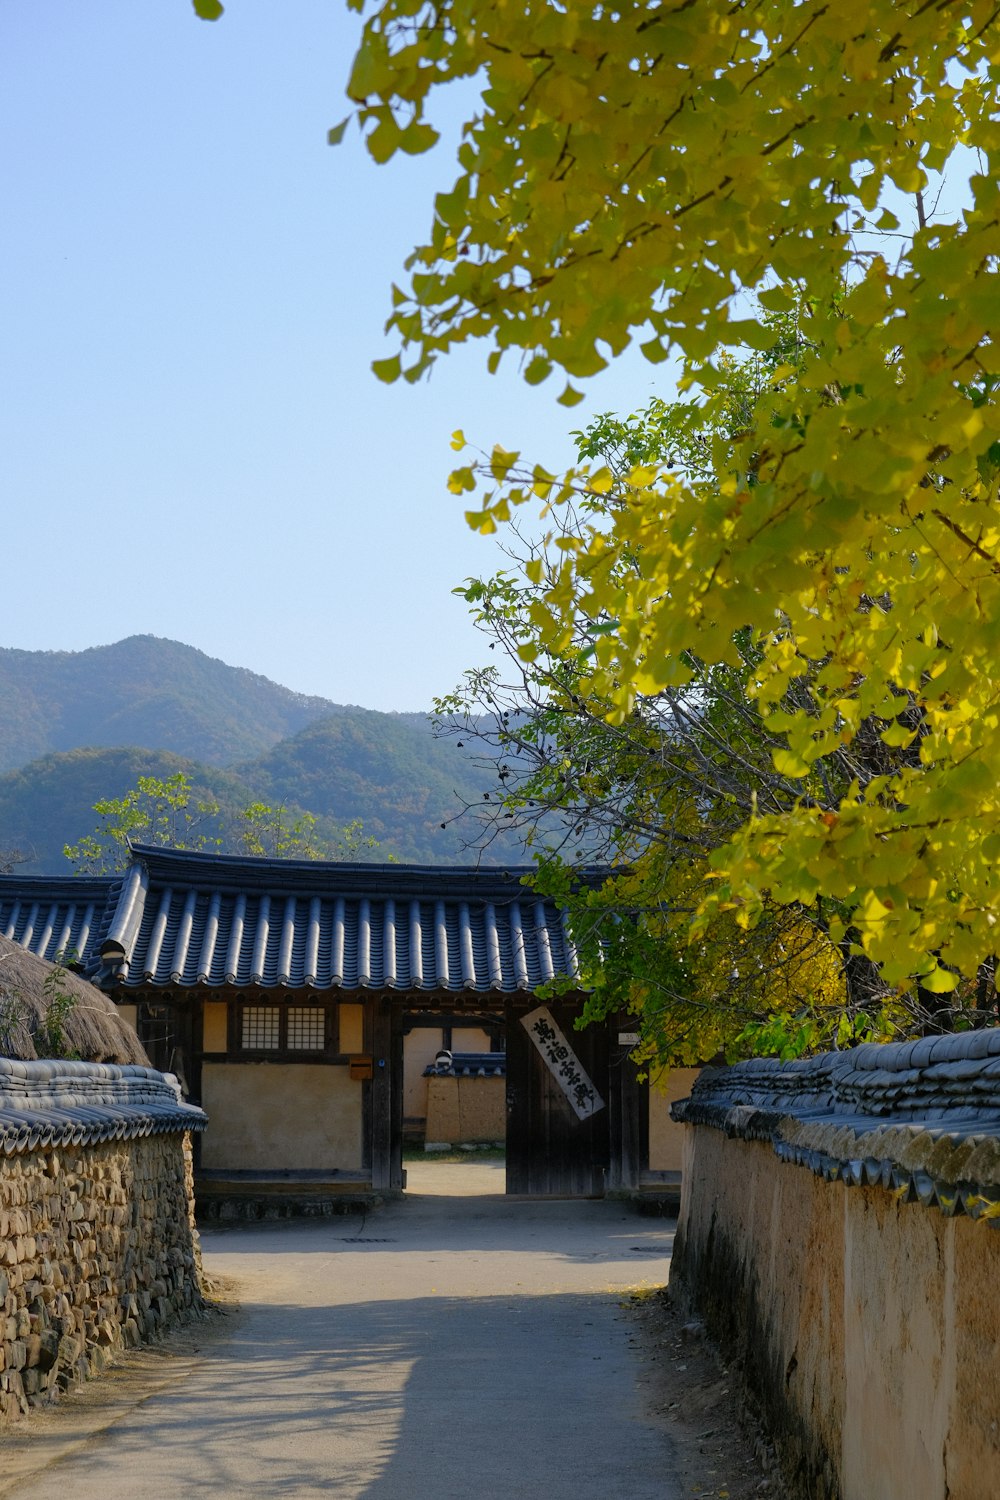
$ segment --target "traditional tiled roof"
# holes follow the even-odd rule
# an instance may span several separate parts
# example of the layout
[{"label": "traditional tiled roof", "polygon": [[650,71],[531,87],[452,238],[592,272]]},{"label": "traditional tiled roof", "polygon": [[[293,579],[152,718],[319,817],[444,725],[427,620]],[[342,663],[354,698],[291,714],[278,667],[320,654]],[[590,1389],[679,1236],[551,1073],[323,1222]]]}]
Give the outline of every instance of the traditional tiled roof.
[{"label": "traditional tiled roof", "polygon": [[114,906],[114,899],[120,886],[120,877],[28,877],[15,875],[0,878],[0,933],[39,957],[51,960],[77,957],[85,967],[95,955]]},{"label": "traditional tiled roof", "polygon": [[502,1052],[472,1053],[457,1052],[452,1054],[450,1064],[431,1063],[424,1069],[423,1076],[468,1077],[504,1077],[506,1073],[506,1054]]},{"label": "traditional tiled roof", "polygon": [[521,884],[530,867],[498,869],[253,859],[134,846],[132,864],[122,877],[59,880],[0,877],[0,930],[38,954],[75,948],[85,970],[106,988],[274,987],[513,993],[532,990],[555,976],[576,974],[576,954],[561,911]]}]

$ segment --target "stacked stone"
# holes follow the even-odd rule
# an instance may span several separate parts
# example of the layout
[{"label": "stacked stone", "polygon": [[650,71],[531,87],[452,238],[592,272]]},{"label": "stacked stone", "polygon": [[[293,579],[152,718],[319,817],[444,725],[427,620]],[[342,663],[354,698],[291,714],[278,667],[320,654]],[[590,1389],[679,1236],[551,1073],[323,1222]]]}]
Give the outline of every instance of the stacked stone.
[{"label": "stacked stone", "polygon": [[108,1118],[93,1111],[90,1134],[98,1139],[66,1142],[65,1121],[32,1116],[33,1149],[24,1149],[19,1120],[15,1137],[0,1093],[0,1242],[0,1419],[11,1419],[104,1368],[117,1350],[139,1344],[201,1308],[200,1265],[193,1213],[190,1137],[183,1126],[204,1120],[199,1111],[188,1111],[167,1087],[178,1108],[170,1129],[167,1109],[160,1112],[154,1128],[132,1121],[124,1138],[109,1139]]}]

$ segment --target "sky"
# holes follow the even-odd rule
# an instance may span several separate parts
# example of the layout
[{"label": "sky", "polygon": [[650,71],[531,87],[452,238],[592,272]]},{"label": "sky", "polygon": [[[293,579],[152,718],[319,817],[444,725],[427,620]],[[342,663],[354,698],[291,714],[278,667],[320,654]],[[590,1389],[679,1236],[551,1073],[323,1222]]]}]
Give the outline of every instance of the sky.
[{"label": "sky", "polygon": [[664,390],[664,376],[631,350],[586,387],[586,402],[570,411],[558,406],[559,378],[532,390],[513,369],[486,373],[486,345],[449,355],[419,387],[380,385],[369,363],[396,351],[382,331],[407,252],[427,235],[435,190],[451,188],[456,140],[471,94],[443,90],[434,116],[444,139],[430,156],[375,166],[354,130],[334,149],[326,134],[348,111],[344,90],[361,23],[342,0],[231,0],[220,22],[199,22],[187,0],[0,0],[0,478],[6,554],[0,603],[0,647],[76,651],[143,632],[179,640],[303,692],[380,709],[425,709],[487,653],[453,587],[503,564],[495,543],[472,535],[446,485],[454,428],[486,449],[497,440],[553,467],[573,461],[570,431],[601,410],[633,411]]}]

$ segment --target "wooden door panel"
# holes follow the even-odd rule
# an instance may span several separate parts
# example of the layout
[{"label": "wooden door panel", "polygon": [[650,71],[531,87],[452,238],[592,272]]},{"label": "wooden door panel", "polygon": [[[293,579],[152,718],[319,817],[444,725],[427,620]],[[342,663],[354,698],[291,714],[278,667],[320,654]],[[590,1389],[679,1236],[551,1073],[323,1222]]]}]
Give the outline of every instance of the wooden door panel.
[{"label": "wooden door panel", "polygon": [[507,1005],[507,1193],[537,1196],[603,1196],[609,1157],[607,1028],[599,1025],[579,1032],[572,1029],[576,1011],[572,1005],[553,1003],[548,1007],[604,1101],[606,1106],[581,1122],[521,1023],[521,1017],[538,1004],[534,1001]]}]

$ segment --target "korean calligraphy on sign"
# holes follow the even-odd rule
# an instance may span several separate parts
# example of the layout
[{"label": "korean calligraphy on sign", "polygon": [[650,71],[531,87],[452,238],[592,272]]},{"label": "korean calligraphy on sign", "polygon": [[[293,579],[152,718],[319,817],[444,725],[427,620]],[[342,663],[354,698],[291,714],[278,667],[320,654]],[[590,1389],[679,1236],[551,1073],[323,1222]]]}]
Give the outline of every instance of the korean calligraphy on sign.
[{"label": "korean calligraphy on sign", "polygon": [[584,1120],[604,1108],[604,1103],[547,1007],[542,1006],[522,1017],[522,1024],[579,1119]]}]

